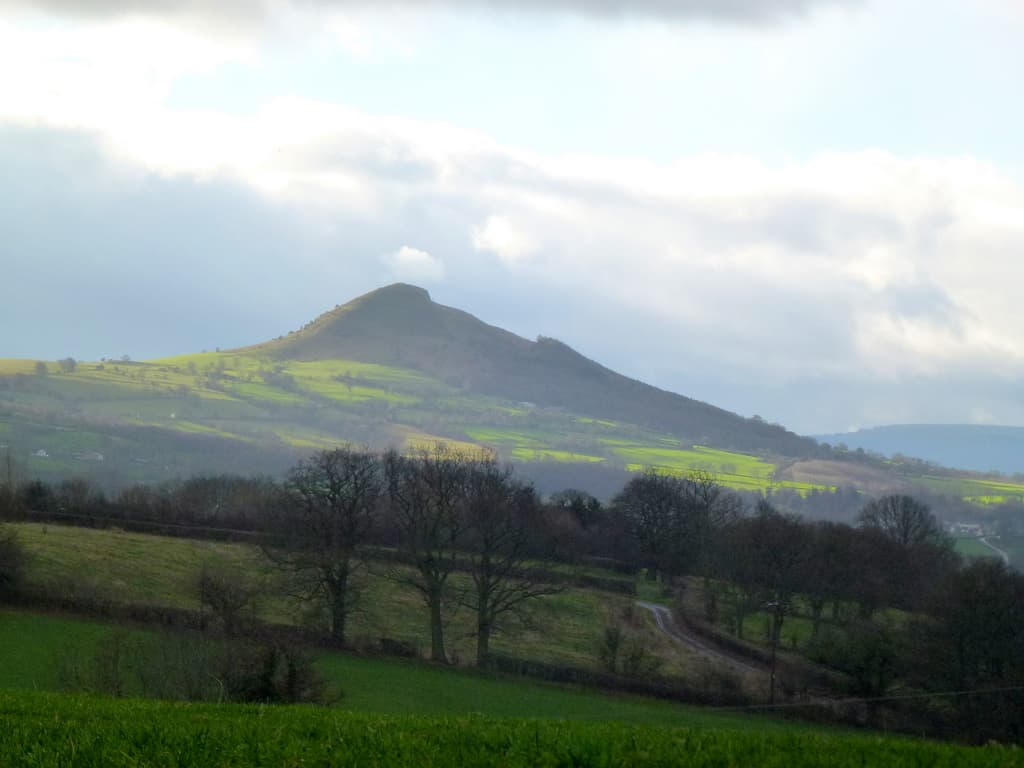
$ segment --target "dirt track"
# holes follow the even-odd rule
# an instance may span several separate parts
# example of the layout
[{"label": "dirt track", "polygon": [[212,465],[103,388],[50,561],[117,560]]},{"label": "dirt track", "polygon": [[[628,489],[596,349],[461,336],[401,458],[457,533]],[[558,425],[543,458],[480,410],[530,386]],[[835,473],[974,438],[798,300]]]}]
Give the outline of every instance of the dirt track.
[{"label": "dirt track", "polygon": [[710,640],[700,637],[681,626],[675,620],[670,609],[663,605],[642,601],[637,601],[637,605],[651,611],[659,628],[675,640],[681,643],[693,651],[707,658],[723,664],[740,673],[764,673],[767,669],[750,660],[740,658],[726,650],[715,646]]}]

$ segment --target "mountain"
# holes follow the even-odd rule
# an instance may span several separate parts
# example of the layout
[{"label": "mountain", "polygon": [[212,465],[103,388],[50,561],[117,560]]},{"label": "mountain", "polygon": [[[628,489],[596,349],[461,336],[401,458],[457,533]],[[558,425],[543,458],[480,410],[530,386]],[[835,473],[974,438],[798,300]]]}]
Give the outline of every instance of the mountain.
[{"label": "mountain", "polygon": [[922,470],[920,465],[886,462],[849,451],[833,451],[787,430],[619,375],[552,338],[525,339],[459,310],[435,303],[424,289],[398,283],[375,290],[323,314],[304,327],[273,340],[243,348],[144,361],[0,360],[0,460],[21,476],[57,480],[81,474],[109,488],[215,472],[280,474],[309,451],[346,444],[412,449],[443,441],[463,449],[490,448],[547,492],[569,487],[584,488],[604,499],[618,491],[630,473],[648,467],[681,474],[694,469],[713,473],[724,485],[745,491],[788,490],[803,495],[839,487],[877,493],[918,489],[975,499],[1024,498],[1024,484]]},{"label": "mountain", "polygon": [[543,337],[533,342],[486,323],[465,312],[433,302],[425,289],[405,284],[396,284],[373,291],[317,318],[312,323],[280,340],[240,351],[260,351],[278,359],[307,361],[344,358],[416,370],[465,391],[548,408],[563,408],[585,416],[626,422],[661,431],[691,443],[743,451],[767,452],[789,456],[800,456],[817,452],[814,441],[759,420],[743,418],[726,410],[636,381],[611,371],[556,340]]},{"label": "mountain", "polygon": [[853,450],[859,448],[886,456],[900,455],[919,458],[940,465],[983,472],[999,472],[1005,474],[1024,474],[1024,427],[984,425],[911,424],[883,426],[846,433],[816,436],[818,440],[834,445],[844,444]]}]

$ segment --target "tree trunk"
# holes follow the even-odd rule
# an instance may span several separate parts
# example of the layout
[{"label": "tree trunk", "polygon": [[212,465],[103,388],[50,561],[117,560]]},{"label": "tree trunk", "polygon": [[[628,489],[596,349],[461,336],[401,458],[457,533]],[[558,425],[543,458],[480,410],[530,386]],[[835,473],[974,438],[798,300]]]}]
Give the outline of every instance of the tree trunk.
[{"label": "tree trunk", "polygon": [[775,704],[776,673],[777,661],[777,650],[779,643],[784,616],[777,612],[773,612],[772,617],[771,642],[770,671],[770,687],[769,704]]},{"label": "tree trunk", "polygon": [[736,635],[740,640],[744,639],[744,626],[746,614],[745,606],[743,605],[742,600],[738,600],[735,609],[736,631]]},{"label": "tree trunk", "polygon": [[428,597],[431,635],[431,659],[436,662],[447,663],[447,659],[444,646],[442,611],[442,595],[440,586],[433,586],[430,590]]},{"label": "tree trunk", "polygon": [[478,614],[477,645],[477,666],[483,666],[489,652],[489,642],[492,628],[491,623],[485,614],[485,612],[481,610]]},{"label": "tree trunk", "polygon": [[335,575],[330,584],[331,592],[331,637],[332,643],[338,646],[345,646],[347,615],[349,607],[348,602],[348,569],[347,564],[340,572]]},{"label": "tree trunk", "polygon": [[819,635],[820,627],[824,610],[825,602],[823,599],[816,599],[811,601],[812,623],[812,638],[816,639]]}]

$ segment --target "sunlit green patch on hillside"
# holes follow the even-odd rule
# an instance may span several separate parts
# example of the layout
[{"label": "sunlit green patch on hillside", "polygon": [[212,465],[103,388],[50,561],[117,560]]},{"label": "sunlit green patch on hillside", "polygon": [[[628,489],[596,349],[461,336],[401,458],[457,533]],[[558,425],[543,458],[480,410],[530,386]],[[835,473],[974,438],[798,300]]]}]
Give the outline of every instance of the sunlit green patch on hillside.
[{"label": "sunlit green patch on hillside", "polygon": [[230,432],[213,426],[196,422],[179,419],[174,419],[158,424],[151,424],[144,422],[137,422],[141,425],[148,426],[157,426],[181,432],[192,434],[206,434],[228,439],[241,440],[250,440],[251,438],[234,432]]},{"label": "sunlit green patch on hillside", "polygon": [[313,429],[299,426],[275,426],[272,431],[280,440],[296,448],[315,450],[330,449],[352,445],[337,436]]},{"label": "sunlit green patch on hillside", "polygon": [[440,444],[462,453],[473,454],[481,450],[482,446],[472,442],[448,438],[423,432],[405,429],[407,430],[395,430],[400,435],[395,447],[404,448],[410,450],[429,450]]},{"label": "sunlit green patch on hillside", "polygon": [[664,439],[654,444],[602,437],[599,442],[609,447],[614,454],[630,464],[663,468],[680,471],[701,470],[716,474],[748,478],[753,481],[770,481],[777,466],[758,457],[697,446],[685,448],[677,441]]},{"label": "sunlit green patch on hillside", "polygon": [[509,459],[524,462],[572,462],[593,463],[605,461],[607,457],[593,454],[584,449],[585,439],[578,449],[571,437],[541,430],[522,430],[476,426],[467,428],[464,432],[472,439],[498,450]]},{"label": "sunlit green patch on hillside", "polygon": [[[35,370],[35,366],[37,361],[25,359],[4,358],[0,358],[0,375],[10,376],[18,374],[33,374]],[[53,363],[46,363],[49,368],[56,365]]]},{"label": "sunlit green patch on hillside", "polygon": [[409,395],[380,388],[340,382],[340,381],[309,378],[296,379],[299,386],[318,395],[342,402],[356,403],[377,400],[393,404],[411,405],[417,402],[418,398]]},{"label": "sunlit green patch on hillside", "polygon": [[653,444],[610,438],[601,438],[600,442],[608,447],[615,456],[625,461],[627,470],[640,471],[647,468],[678,474],[683,474],[693,471],[707,472],[723,485],[740,490],[764,490],[770,488],[786,488],[805,494],[814,489],[830,490],[829,486],[775,479],[776,465],[758,457],[696,445],[686,449],[676,440],[662,439]]},{"label": "sunlit green patch on hillside", "polygon": [[82,364],[73,373],[47,377],[46,387],[60,389],[67,388],[70,393],[85,397],[105,399],[119,399],[134,393],[149,396],[156,394],[173,395],[188,395],[204,399],[219,400],[230,399],[230,395],[220,388],[207,386],[200,379],[171,371],[161,371],[158,367],[147,364],[118,365],[108,364],[102,367]]},{"label": "sunlit green patch on hillside", "polygon": [[602,419],[598,419],[586,417],[577,417],[576,421],[581,424],[588,425],[593,425],[602,427],[615,428],[623,426],[616,422]]},{"label": "sunlit green patch on hillside", "polygon": [[549,448],[557,438],[556,434],[539,430],[519,430],[501,427],[474,426],[465,428],[465,434],[473,440],[498,448],[531,448],[542,449]]},{"label": "sunlit green patch on hillside", "polygon": [[510,458],[515,461],[526,462],[552,462],[575,463],[600,463],[608,460],[604,457],[590,455],[564,450],[516,447],[510,451]]},{"label": "sunlit green patch on hillside", "polygon": [[249,354],[230,352],[216,352],[180,356],[151,361],[155,365],[161,365],[169,368],[200,373],[219,370],[231,375],[257,374],[262,371],[280,371],[298,378],[324,380],[339,378],[385,386],[405,385],[410,387],[441,386],[438,382],[411,370],[350,360],[336,359],[313,361],[279,360]]},{"label": "sunlit green patch on hillside", "polygon": [[934,493],[979,500],[979,503],[1000,503],[993,500],[998,497],[1004,501],[1017,501],[1024,502],[1024,483],[1005,480],[994,480],[924,475],[924,476],[907,478]]}]

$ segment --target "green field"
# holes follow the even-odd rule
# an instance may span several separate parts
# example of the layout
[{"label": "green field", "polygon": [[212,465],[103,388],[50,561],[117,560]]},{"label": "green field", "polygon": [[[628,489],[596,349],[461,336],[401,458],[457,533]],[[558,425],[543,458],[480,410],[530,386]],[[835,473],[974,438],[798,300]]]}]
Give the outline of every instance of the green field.
[{"label": "green field", "polygon": [[84,768],[117,768],[121,766],[175,766],[201,768],[208,766],[411,766],[634,766],[832,766],[1001,766],[1021,765],[1021,752],[993,746],[976,749],[894,738],[800,732],[749,731],[467,716],[393,716],[347,713],[304,707],[175,704],[34,693],[0,694],[4,725],[0,732],[0,755],[17,756],[18,764],[44,767],[72,765]]},{"label": "green field", "polygon": [[[427,715],[481,714],[503,716],[595,720],[724,728],[810,729],[787,721],[714,711],[635,696],[606,694],[559,685],[477,673],[473,671],[440,667],[420,662],[364,657],[319,651],[315,661],[330,690],[342,690],[343,696],[334,706],[344,710],[382,714]],[[115,631],[114,625],[56,615],[0,610],[0,653],[7,662],[0,669],[0,690],[56,690],[59,685],[56,660],[70,652],[79,658],[91,658],[99,642]],[[132,629],[137,633],[147,633],[151,630]]]},{"label": "green field", "polygon": [[990,548],[981,543],[979,539],[975,538],[962,537],[954,539],[955,549],[962,556],[966,558],[998,558],[998,555]]},{"label": "green field", "polygon": [[1024,502],[1024,483],[1010,481],[938,476],[924,476],[912,478],[913,482],[932,492],[947,495],[961,497],[980,504],[993,504],[1011,501]]}]

